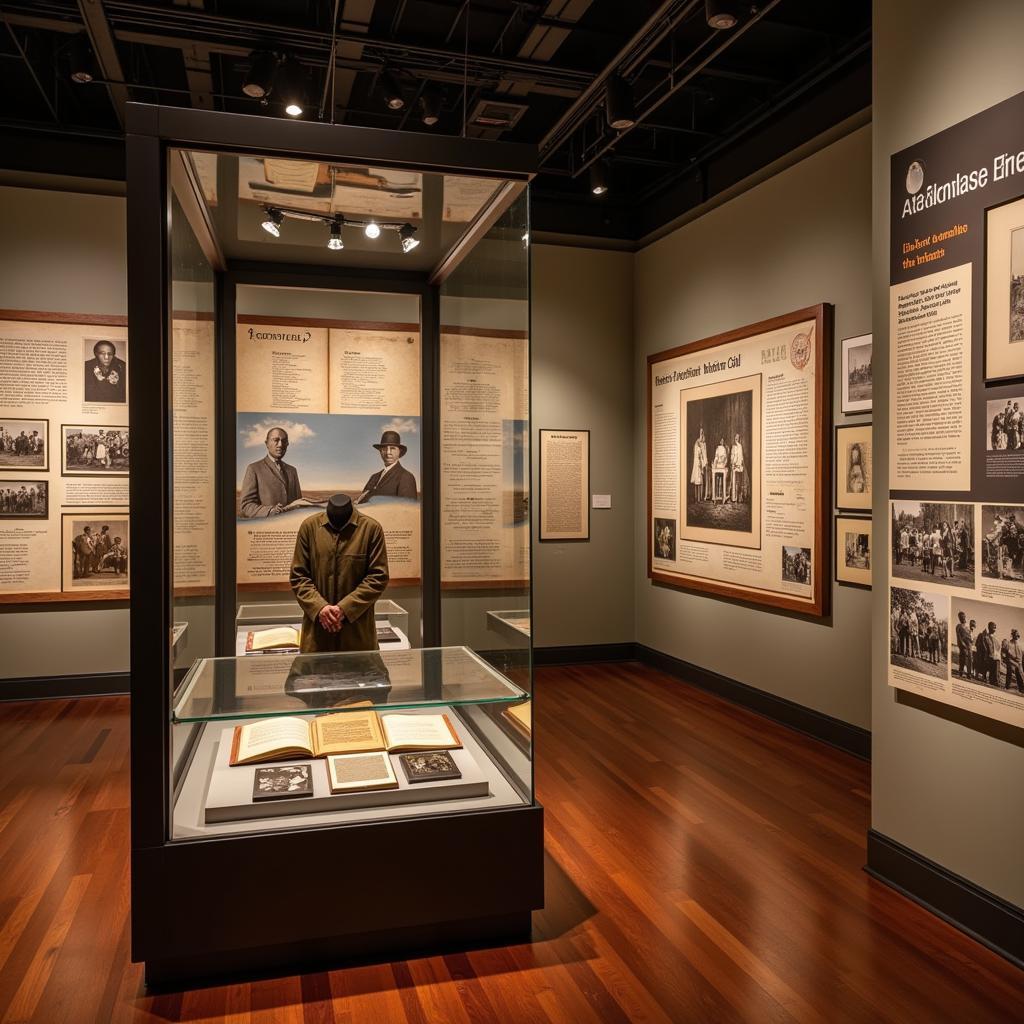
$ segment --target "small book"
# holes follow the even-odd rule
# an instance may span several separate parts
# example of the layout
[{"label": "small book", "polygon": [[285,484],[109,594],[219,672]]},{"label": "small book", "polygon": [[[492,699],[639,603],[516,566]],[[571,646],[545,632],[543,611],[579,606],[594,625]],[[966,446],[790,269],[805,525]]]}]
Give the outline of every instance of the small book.
[{"label": "small book", "polygon": [[376,623],[376,636],[378,643],[385,642],[394,642],[399,639],[398,635],[392,627],[385,621]]},{"label": "small book", "polygon": [[245,649],[247,653],[287,650],[298,650],[300,643],[300,633],[298,628],[290,626],[282,626],[269,629],[249,631],[247,635]]},{"label": "small book", "polygon": [[253,801],[284,799],[313,796],[311,765],[289,765],[274,767],[261,767],[256,769],[254,775]]},{"label": "small book", "polygon": [[530,739],[532,732],[532,717],[531,702],[527,701],[523,703],[504,708],[501,714],[523,738]]},{"label": "small book", "polygon": [[304,757],[315,758],[338,754],[459,748],[463,745],[446,715],[377,714],[372,708],[365,711],[351,711],[319,716],[310,721],[304,718],[286,717],[263,719],[234,729],[229,761],[232,766],[287,760]]},{"label": "small book", "polygon": [[383,752],[335,755],[327,758],[327,764],[329,784],[332,793],[341,793],[359,790],[372,790],[397,789],[399,785],[387,754]]},{"label": "small book", "polygon": [[449,752],[445,751],[405,753],[398,756],[408,783],[416,783],[455,779],[462,778],[462,773]]}]

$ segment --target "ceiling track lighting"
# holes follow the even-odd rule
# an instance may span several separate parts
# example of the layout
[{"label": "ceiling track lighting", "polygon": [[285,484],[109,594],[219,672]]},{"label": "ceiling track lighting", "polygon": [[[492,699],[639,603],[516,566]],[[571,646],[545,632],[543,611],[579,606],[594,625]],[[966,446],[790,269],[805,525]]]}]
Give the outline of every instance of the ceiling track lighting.
[{"label": "ceiling track lighting", "polygon": [[381,228],[379,224],[372,219],[364,224],[364,233],[367,238],[373,240],[379,238],[381,232]]},{"label": "ceiling track lighting", "polygon": [[242,86],[242,92],[250,98],[266,102],[273,91],[276,75],[282,59],[277,53],[267,50],[253,51],[250,55],[251,64]]},{"label": "ceiling track lighting", "polygon": [[71,42],[71,66],[70,77],[72,81],[78,84],[88,84],[94,81],[96,74],[96,65],[89,44],[86,32],[80,32],[73,36]]},{"label": "ceiling track lighting", "polygon": [[286,57],[278,68],[275,77],[273,91],[279,97],[284,106],[285,113],[292,117],[301,117],[305,107],[308,81],[308,77],[305,67],[293,56]]},{"label": "ceiling track lighting", "polygon": [[396,76],[390,69],[384,69],[381,75],[381,79],[385,103],[388,108],[393,111],[398,111],[403,109],[405,105],[405,98],[401,85]]},{"label": "ceiling track lighting", "polygon": [[327,247],[332,250],[338,251],[344,248],[341,232],[342,233],[343,219],[339,215],[330,223],[330,236],[327,242]]},{"label": "ceiling track lighting", "polygon": [[738,17],[736,11],[736,4],[730,0],[705,0],[705,15],[708,26],[716,30],[726,30],[734,28],[738,22]]},{"label": "ceiling track lighting", "polygon": [[636,122],[635,108],[631,88],[621,76],[615,75],[608,80],[606,87],[606,119],[608,124],[612,129],[620,131],[627,130],[635,126]]},{"label": "ceiling track lighting", "polygon": [[592,195],[599,196],[606,194],[609,190],[610,182],[609,165],[604,161],[598,161],[590,166],[590,188]]},{"label": "ceiling track lighting", "polygon": [[284,218],[283,211],[272,207],[267,207],[265,210],[266,216],[260,227],[275,238],[280,237],[280,228]]},{"label": "ceiling track lighting", "polygon": [[379,222],[373,219],[363,220],[348,218],[340,214],[327,215],[304,210],[270,206],[264,206],[265,218],[260,226],[275,238],[280,237],[284,219],[324,224],[329,227],[329,236],[326,245],[329,250],[337,251],[345,249],[342,233],[343,226],[362,227],[366,238],[373,240],[378,239],[384,230],[398,234],[402,252],[408,255],[421,243],[417,236],[418,228],[407,222]]},{"label": "ceiling track lighting", "polygon": [[415,237],[417,229],[407,222],[398,231],[402,249],[405,254],[409,253],[419,245],[419,240]]}]

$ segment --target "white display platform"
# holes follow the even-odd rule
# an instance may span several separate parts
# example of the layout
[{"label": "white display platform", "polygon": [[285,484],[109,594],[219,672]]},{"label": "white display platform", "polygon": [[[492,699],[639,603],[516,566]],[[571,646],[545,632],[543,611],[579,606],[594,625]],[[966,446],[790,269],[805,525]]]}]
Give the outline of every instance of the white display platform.
[{"label": "white display platform", "polygon": [[[487,783],[487,795],[383,806],[337,808],[311,813],[287,814],[276,801],[272,817],[211,823],[205,821],[205,803],[221,745],[222,733],[237,724],[245,724],[252,719],[223,720],[204,724],[173,808],[172,838],[208,837],[283,828],[309,827],[385,820],[421,814],[446,814],[521,806],[527,803],[475,738],[457,708],[444,705],[417,710],[402,709],[402,713],[448,714],[470,756]],[[254,765],[243,773],[247,777],[248,799],[251,800]],[[405,777],[399,765],[395,773],[401,784]],[[417,783],[416,787],[435,784]]]},{"label": "white display platform", "polygon": [[517,640],[524,638],[529,639],[531,634],[530,611],[526,610],[509,610],[487,611],[486,616],[487,627],[492,630],[507,637]]},{"label": "white display platform", "polygon": [[[297,624],[292,622],[279,622],[277,623],[265,623],[238,628],[236,632],[236,656],[243,656],[247,655],[245,648],[249,631],[255,632]],[[390,625],[399,638],[394,641],[380,642],[380,650],[411,650],[411,644],[404,632],[396,626]],[[259,657],[264,655],[260,652],[247,652],[249,656]],[[279,650],[275,653],[281,654],[289,652]]]},{"label": "white display platform", "polygon": [[258,765],[233,766],[229,763],[233,726],[221,731],[206,799],[205,818],[206,823],[253,820],[263,818],[355,808],[391,806],[488,796],[488,780],[466,749],[448,751],[462,773],[461,779],[411,783],[406,779],[397,754],[388,755],[400,787],[387,790],[355,791],[335,794],[330,791],[326,758],[309,759],[305,758],[273,763],[275,767],[291,764],[310,764],[314,793],[311,797],[253,801],[254,774]]}]

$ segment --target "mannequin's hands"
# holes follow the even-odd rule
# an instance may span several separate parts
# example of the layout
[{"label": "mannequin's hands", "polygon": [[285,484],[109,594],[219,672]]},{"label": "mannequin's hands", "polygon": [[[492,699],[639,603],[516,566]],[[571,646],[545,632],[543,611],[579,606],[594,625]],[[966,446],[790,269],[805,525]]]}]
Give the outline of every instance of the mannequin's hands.
[{"label": "mannequin's hands", "polygon": [[319,612],[318,618],[322,627],[329,633],[335,633],[341,630],[344,617],[339,605],[325,605]]}]

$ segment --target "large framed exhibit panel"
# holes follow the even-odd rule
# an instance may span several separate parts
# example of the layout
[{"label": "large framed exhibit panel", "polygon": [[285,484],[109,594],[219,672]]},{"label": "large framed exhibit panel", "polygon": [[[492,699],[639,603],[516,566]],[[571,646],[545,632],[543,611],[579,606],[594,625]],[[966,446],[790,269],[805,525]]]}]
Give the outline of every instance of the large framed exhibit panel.
[{"label": "large framed exhibit panel", "polygon": [[[145,525],[145,544],[130,564],[134,690],[132,712],[132,949],[150,981],[162,982],[416,948],[524,937],[543,898],[543,821],[533,790],[529,616],[529,247],[526,217],[534,150],[345,128],[132,105],[129,128],[129,328],[150,339],[131,384],[132,520]],[[445,545],[451,550],[500,550],[474,590],[480,621],[463,632],[447,626]],[[326,873],[314,903],[267,875],[268,863],[301,863]],[[518,610],[514,639],[494,643],[489,614]],[[382,886],[352,886],[371,864]],[[446,324],[442,304],[458,299]]]}]

